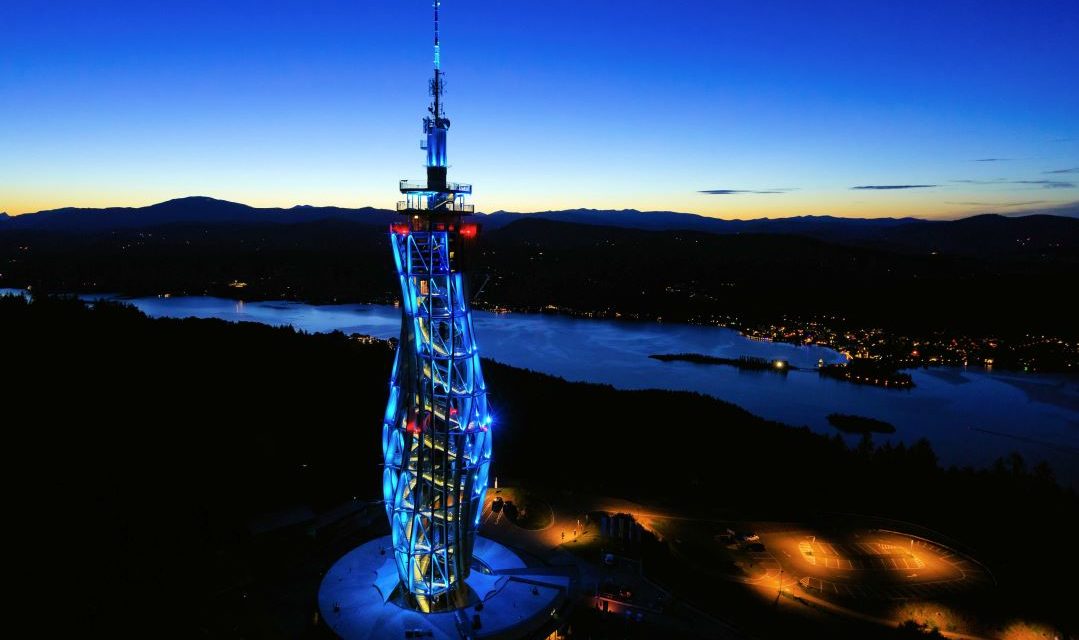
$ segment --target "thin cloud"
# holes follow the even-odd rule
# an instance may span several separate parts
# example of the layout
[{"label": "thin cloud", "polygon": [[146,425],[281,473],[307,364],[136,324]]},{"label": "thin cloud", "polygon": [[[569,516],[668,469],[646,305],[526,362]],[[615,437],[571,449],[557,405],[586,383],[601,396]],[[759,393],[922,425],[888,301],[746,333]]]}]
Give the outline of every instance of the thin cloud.
[{"label": "thin cloud", "polygon": [[970,206],[981,206],[997,208],[1004,208],[1024,206],[1028,206],[1038,204],[1043,204],[1052,201],[1040,200],[1034,200],[1036,201],[1013,202],[1009,203],[991,202],[965,201],[952,201],[946,202],[946,204]]},{"label": "thin cloud", "polygon": [[939,185],[925,184],[921,184],[917,185],[864,185],[851,187],[852,190],[891,190],[912,189],[929,188],[936,187]]},{"label": "thin cloud", "polygon": [[1024,215],[1034,215],[1038,214],[1047,215],[1063,216],[1075,218],[1079,218],[1079,201],[1073,201],[1057,205],[1053,205],[1042,207],[1036,207],[1028,209],[1021,209],[1008,212],[1008,215],[1015,216]]},{"label": "thin cloud", "polygon": [[1028,185],[1040,187],[1046,189],[1064,189],[1073,188],[1076,186],[1073,182],[1060,180],[1010,180],[1001,178],[992,180],[953,180],[952,182],[956,183],[982,185]]},{"label": "thin cloud", "polygon": [[981,158],[973,160],[975,162],[999,162],[1010,161],[1010,158]]},{"label": "thin cloud", "polygon": [[1074,167],[1063,169],[1053,170],[1042,172],[1045,174],[1062,174],[1079,173],[1079,167]]},{"label": "thin cloud", "polygon": [[1038,185],[1046,189],[1059,189],[1074,188],[1075,184],[1071,182],[1054,180],[1020,180],[1016,181],[1011,181],[1012,184]]},{"label": "thin cloud", "polygon": [[777,189],[757,190],[735,189],[718,189],[702,190],[697,193],[711,195],[726,195],[749,194],[779,194],[797,190],[792,188],[775,188]]}]

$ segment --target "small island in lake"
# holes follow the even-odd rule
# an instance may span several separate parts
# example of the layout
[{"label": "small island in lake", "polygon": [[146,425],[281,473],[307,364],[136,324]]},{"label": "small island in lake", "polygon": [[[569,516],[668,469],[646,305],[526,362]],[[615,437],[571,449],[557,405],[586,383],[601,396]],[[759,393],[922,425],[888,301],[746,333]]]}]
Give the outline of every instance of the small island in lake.
[{"label": "small island in lake", "polygon": [[846,363],[823,365],[818,370],[822,376],[843,380],[856,384],[898,389],[909,389],[915,386],[912,378],[909,374],[899,371],[895,366],[876,360],[861,358],[854,358]]},{"label": "small island in lake", "polygon": [[827,415],[827,419],[830,424],[844,433],[863,434],[873,433],[890,434],[896,431],[895,426],[887,422],[871,418],[853,415],[834,413]]},{"label": "small island in lake", "polygon": [[732,366],[743,370],[762,371],[772,371],[778,373],[786,374],[791,368],[788,362],[780,359],[772,360],[751,356],[740,356],[736,358],[729,358],[693,353],[679,353],[677,354],[651,354],[650,358],[666,362],[675,361],[684,361],[697,364],[720,365]]}]

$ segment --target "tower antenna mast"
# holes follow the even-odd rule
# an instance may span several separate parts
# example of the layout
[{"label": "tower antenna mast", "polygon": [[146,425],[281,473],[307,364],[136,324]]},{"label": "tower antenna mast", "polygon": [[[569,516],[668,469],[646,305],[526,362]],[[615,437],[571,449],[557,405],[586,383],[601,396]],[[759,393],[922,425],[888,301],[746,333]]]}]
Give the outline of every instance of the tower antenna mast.
[{"label": "tower antenna mast", "polygon": [[433,0],[434,16],[434,75],[431,90],[434,100],[433,111],[432,115],[437,119],[442,119],[442,114],[441,99],[442,93],[441,70],[439,29],[439,12],[441,0]]},{"label": "tower antenna mast", "polygon": [[447,181],[447,134],[451,121],[443,114],[439,22],[441,0],[432,0],[434,21],[434,74],[430,81],[431,102],[423,122],[424,139],[421,144],[427,155],[425,183],[402,180],[399,187],[405,199],[396,205],[402,221],[391,224],[391,244],[402,290],[402,329],[391,380],[391,392],[383,424],[383,495],[390,525],[399,580],[409,598],[422,612],[454,608],[466,600],[478,525],[483,513],[492,452],[491,423],[479,355],[473,331],[464,261],[478,234],[479,224],[462,220],[475,209],[463,199],[472,193],[471,185]]}]

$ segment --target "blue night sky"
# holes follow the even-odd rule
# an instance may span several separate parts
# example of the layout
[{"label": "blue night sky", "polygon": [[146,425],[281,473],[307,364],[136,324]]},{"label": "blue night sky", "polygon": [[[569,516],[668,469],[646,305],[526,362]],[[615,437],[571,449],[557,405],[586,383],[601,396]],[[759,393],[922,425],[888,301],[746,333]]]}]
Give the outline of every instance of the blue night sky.
[{"label": "blue night sky", "polygon": [[[528,211],[577,207],[681,210],[726,217],[801,215],[956,217],[983,211],[1079,210],[1079,1],[914,1],[810,2],[511,0],[443,0],[443,63],[448,79],[451,178],[475,183],[477,209]],[[430,0],[143,2],[41,0],[0,5],[0,210],[13,214],[64,206],[143,205],[179,196],[206,195],[262,206],[315,204],[392,206],[398,178],[422,177],[421,127],[431,63]]]}]

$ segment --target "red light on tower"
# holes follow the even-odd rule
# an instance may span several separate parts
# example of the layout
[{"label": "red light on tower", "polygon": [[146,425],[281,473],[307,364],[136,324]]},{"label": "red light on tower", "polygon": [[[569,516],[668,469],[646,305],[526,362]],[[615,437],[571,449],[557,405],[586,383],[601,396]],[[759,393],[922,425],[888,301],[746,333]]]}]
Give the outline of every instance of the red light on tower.
[{"label": "red light on tower", "polygon": [[392,223],[390,227],[391,232],[395,234],[404,236],[410,234],[410,228],[409,224],[405,223]]},{"label": "red light on tower", "polygon": [[478,225],[471,223],[461,224],[459,231],[460,236],[467,239],[474,239],[478,234]]}]

